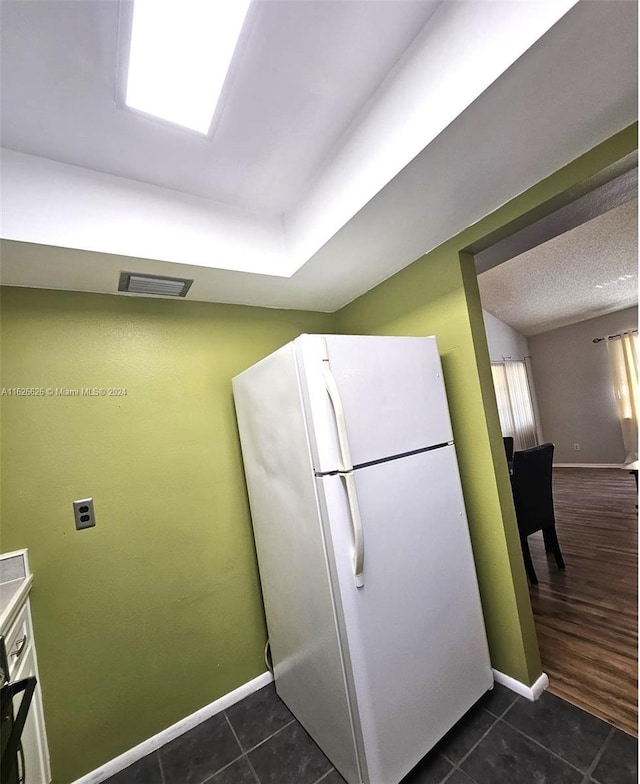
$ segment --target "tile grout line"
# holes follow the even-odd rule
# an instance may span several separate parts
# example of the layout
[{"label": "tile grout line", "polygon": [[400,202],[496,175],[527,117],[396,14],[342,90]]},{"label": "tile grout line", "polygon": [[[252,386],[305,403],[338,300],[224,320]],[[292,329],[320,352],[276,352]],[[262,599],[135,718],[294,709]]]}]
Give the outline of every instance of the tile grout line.
[{"label": "tile grout line", "polygon": [[252,764],[247,753],[244,750],[243,744],[241,742],[230,719],[227,714],[227,712],[225,709],[224,714],[228,724],[241,750],[243,751],[243,755],[252,775],[257,783],[257,784],[261,784],[259,777]]},{"label": "tile grout line", "polygon": [[223,714],[232,733],[241,751],[241,755],[247,754],[227,714],[226,709]]},{"label": "tile grout line", "polygon": [[261,784],[260,778],[259,777],[248,755],[245,755],[245,759],[247,764],[257,783],[257,784]]},{"label": "tile grout line", "polygon": [[[496,715],[498,719],[503,719],[504,717],[511,709],[516,703],[518,701],[518,697],[516,696],[512,701],[499,715],[495,714],[491,714]],[[490,711],[486,711],[490,713],[492,712]]]},{"label": "tile grout line", "polygon": [[312,783],[315,784],[321,784],[321,782],[325,780],[331,773],[335,771],[337,772],[335,768],[332,766],[326,773],[322,774],[323,775]]},{"label": "tile grout line", "polygon": [[[296,721],[295,717],[269,736],[253,746],[245,750],[226,712],[222,711],[223,714],[240,750],[240,754],[223,766],[203,779],[199,784],[205,784],[243,758],[245,759],[250,768],[252,774],[258,784],[262,784],[254,768],[248,755],[252,751],[258,748],[278,734]],[[164,775],[161,767],[161,772],[164,784]]]},{"label": "tile grout line", "polygon": [[458,771],[465,775],[474,784],[476,784],[475,779],[462,769],[461,765],[481,743],[485,739],[489,733],[504,717],[516,703],[518,698],[517,697],[498,715],[494,714],[485,708],[481,708],[495,719],[486,731],[461,759],[456,763],[443,754],[441,755],[454,766],[445,776],[439,784],[444,784],[451,779],[455,772]]},{"label": "tile grout line", "polygon": [[235,758],[225,765],[214,772],[208,775],[202,780],[197,784],[206,784],[218,775],[226,770],[246,756],[245,754],[241,754]]},{"label": "tile grout line", "polygon": [[253,751],[267,742],[290,726],[298,720],[294,717],[294,718],[281,727],[270,735],[259,742],[250,748],[245,752],[247,755]]},{"label": "tile grout line", "polygon": [[166,780],[163,766],[161,756],[158,748],[154,752],[155,756],[156,755],[160,771],[161,784],[166,784]]},{"label": "tile grout line", "polygon": [[597,766],[602,758],[614,735],[616,730],[615,726],[611,726],[610,732],[605,739],[600,749],[586,772],[584,781],[586,784],[590,781]]},{"label": "tile grout line", "polygon": [[[205,784],[241,759],[246,756],[241,743],[225,711],[221,711],[238,745],[240,753],[230,761],[215,771],[209,774],[198,783]],[[157,755],[160,769],[162,784],[166,784],[166,780],[162,763],[162,759],[158,749],[152,752]],[[261,784],[252,766],[250,767],[258,783]],[[190,731],[188,731],[184,733],[185,736]]]},{"label": "tile grout line", "polygon": [[464,776],[466,780],[468,780],[469,784],[478,784],[477,780],[468,773],[460,768],[456,767],[453,767],[438,784],[445,784],[452,779],[453,775],[457,772]]},{"label": "tile grout line", "polygon": [[[246,751],[243,756],[257,784],[261,784],[260,779]],[[234,728],[230,719],[225,710],[225,716],[238,743],[240,748],[244,750],[244,748]]]},{"label": "tile grout line", "polygon": [[[484,712],[492,717],[493,721],[487,729],[471,747],[460,759],[457,763],[448,757],[443,753],[441,754],[448,762],[454,766],[454,770],[458,769],[462,770],[460,766],[467,758],[480,744],[501,719],[488,712],[483,708]],[[443,782],[453,774],[453,770],[448,773]]]},{"label": "tile grout line", "polygon": [[294,717],[285,724],[265,738],[254,745],[245,749],[236,733],[230,720],[225,711],[225,717],[242,751],[242,755],[247,755],[280,733],[292,724],[298,720]]},{"label": "tile grout line", "polygon": [[[586,770],[582,770],[573,763],[568,760],[539,741],[531,737],[521,730],[505,720],[504,723],[511,729],[532,743],[541,748],[573,769],[584,775]],[[612,730],[616,728],[611,727]]]},{"label": "tile grout line", "polygon": [[[263,745],[297,721],[295,717],[293,718],[273,733],[255,745],[245,750],[225,710],[224,712],[225,718],[241,750],[241,755],[230,762],[211,776],[204,780],[201,784],[206,784],[213,776],[217,775],[236,762],[240,759],[244,757],[257,783],[261,784],[259,777],[253,766],[248,754]],[[323,774],[320,778],[313,782],[313,784],[320,784],[335,768],[331,765],[330,769]]]},{"label": "tile grout line", "polygon": [[199,784],[205,784],[240,760],[246,756],[243,750],[243,748],[226,714],[226,711],[221,711],[237,743],[240,750],[240,754],[214,772],[206,776]]}]

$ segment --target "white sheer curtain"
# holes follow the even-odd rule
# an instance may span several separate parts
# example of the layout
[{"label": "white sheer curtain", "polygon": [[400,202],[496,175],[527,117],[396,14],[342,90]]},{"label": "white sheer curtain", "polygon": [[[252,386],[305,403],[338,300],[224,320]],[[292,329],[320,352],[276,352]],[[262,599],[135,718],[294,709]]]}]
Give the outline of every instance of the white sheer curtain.
[{"label": "white sheer curtain", "polygon": [[514,450],[527,449],[537,445],[537,439],[534,412],[527,374],[526,366],[524,361],[507,361],[498,363],[492,363],[492,372],[502,433],[505,436],[514,436]]},{"label": "white sheer curtain", "polygon": [[607,348],[613,381],[617,409],[622,431],[624,445],[626,453],[625,464],[638,460],[638,335],[631,332],[627,332],[617,336],[610,337],[607,341]]}]

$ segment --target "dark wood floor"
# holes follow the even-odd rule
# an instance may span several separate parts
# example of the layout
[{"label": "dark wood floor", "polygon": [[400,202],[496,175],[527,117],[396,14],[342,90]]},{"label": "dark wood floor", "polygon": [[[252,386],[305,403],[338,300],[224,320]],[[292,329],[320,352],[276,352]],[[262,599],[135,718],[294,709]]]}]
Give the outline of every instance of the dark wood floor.
[{"label": "dark wood floor", "polygon": [[549,691],[626,731],[637,736],[638,674],[637,644],[638,622],[637,587],[637,496],[633,476],[619,469],[588,469],[554,468],[554,502],[558,535],[567,571],[558,570],[552,555],[545,555],[541,533],[529,537],[532,557],[540,586],[529,586],[543,666],[550,679]]}]

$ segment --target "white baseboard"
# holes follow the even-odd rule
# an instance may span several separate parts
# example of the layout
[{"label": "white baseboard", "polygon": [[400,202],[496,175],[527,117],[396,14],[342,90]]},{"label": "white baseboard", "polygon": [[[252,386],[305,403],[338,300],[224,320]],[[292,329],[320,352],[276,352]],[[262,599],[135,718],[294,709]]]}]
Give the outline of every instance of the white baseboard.
[{"label": "white baseboard", "polygon": [[156,750],[213,716],[217,714],[263,687],[274,681],[271,672],[266,672],[183,719],[113,759],[91,772],[76,780],[73,784],[98,784]]},{"label": "white baseboard", "polygon": [[[261,675],[144,741],[77,780],[72,784],[99,784],[139,760],[203,722],[272,682],[274,677],[269,671]],[[537,700],[549,684],[547,674],[542,673],[532,686],[528,686],[494,669],[493,676],[496,682],[532,701]]]},{"label": "white baseboard", "polygon": [[620,464],[611,464],[591,463],[587,464],[575,463],[554,463],[552,467],[561,468],[569,467],[574,468],[583,468],[590,469],[588,468],[596,469],[609,468],[622,469],[624,465]]},{"label": "white baseboard", "polygon": [[537,700],[548,686],[549,682],[548,676],[543,672],[537,680],[530,686],[528,686],[505,674],[494,669],[492,670],[495,682],[500,684],[522,696],[532,701]]}]

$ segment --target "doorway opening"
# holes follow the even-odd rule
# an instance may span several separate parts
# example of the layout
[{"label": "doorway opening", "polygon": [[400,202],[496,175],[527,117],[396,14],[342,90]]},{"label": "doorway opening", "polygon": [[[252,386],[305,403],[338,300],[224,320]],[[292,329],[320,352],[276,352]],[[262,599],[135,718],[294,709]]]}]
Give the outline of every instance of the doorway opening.
[{"label": "doorway opening", "polygon": [[[543,668],[550,678],[549,691],[637,736],[637,494],[633,476],[624,467],[625,454],[605,349],[592,343],[594,337],[637,327],[637,156],[636,152],[467,249],[474,255],[491,359],[496,366],[519,363],[528,370],[537,441],[556,443],[553,483],[556,525],[567,571],[559,571],[552,556],[546,553],[541,532],[530,537],[530,547],[540,584],[529,588]],[[497,400],[503,399],[500,374],[493,371]],[[503,435],[510,435],[507,414],[499,411]]]}]

